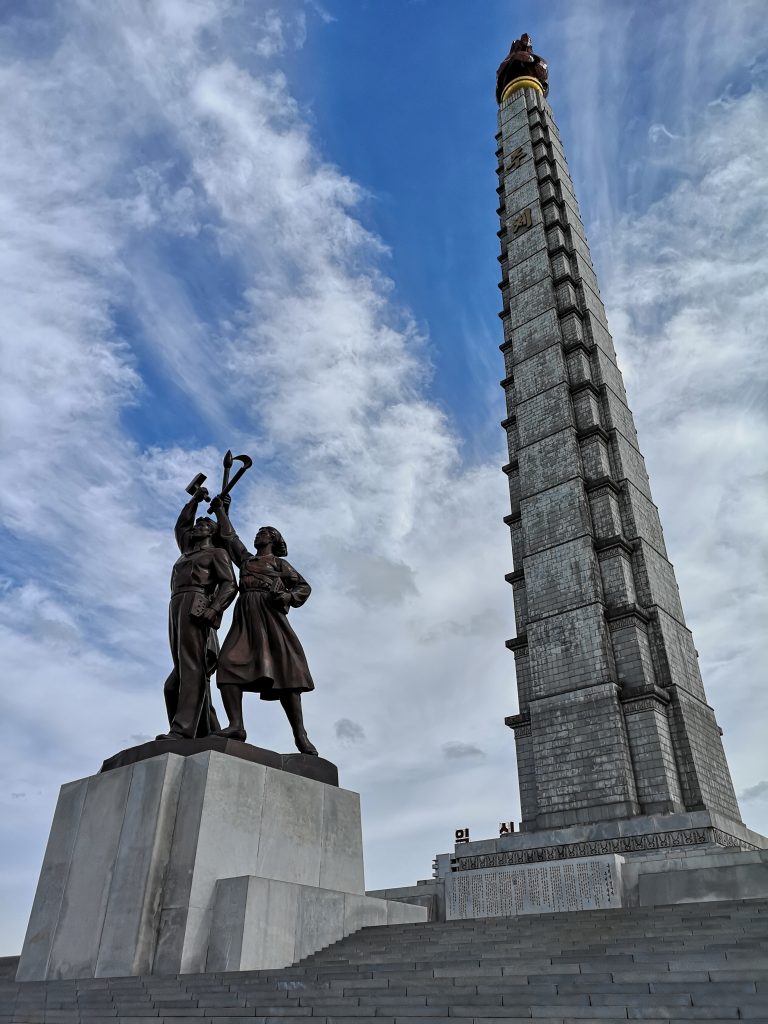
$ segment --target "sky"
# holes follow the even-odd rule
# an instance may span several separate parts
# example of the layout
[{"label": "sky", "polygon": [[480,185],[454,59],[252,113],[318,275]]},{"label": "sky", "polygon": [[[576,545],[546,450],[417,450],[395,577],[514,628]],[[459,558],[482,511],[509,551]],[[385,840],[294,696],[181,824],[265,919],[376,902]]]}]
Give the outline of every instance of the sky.
[{"label": "sky", "polygon": [[[551,0],[279,0],[6,0],[0,4],[0,336],[3,372],[0,381],[0,640],[6,681],[0,693],[0,956],[20,951],[59,785],[96,772],[104,758],[164,731],[168,580],[176,553],[172,530],[188,481],[200,470],[216,482],[225,449],[251,454],[255,465],[236,490],[231,517],[244,538],[271,522],[287,536],[290,561],[314,586],[309,603],[291,614],[317,685],[303,703],[310,738],[339,767],[342,786],[361,792],[368,888],[402,885],[430,876],[433,855],[449,850],[457,826],[482,839],[519,814],[513,737],[502,721],[516,710],[513,660],[503,642],[514,634],[506,489],[497,253],[494,73],[514,37],[527,30],[550,65],[550,102],[561,131],[669,550],[747,825],[768,832],[766,592],[766,404],[768,21],[758,0]],[[290,751],[291,735],[277,705],[245,698],[250,742]]]}]

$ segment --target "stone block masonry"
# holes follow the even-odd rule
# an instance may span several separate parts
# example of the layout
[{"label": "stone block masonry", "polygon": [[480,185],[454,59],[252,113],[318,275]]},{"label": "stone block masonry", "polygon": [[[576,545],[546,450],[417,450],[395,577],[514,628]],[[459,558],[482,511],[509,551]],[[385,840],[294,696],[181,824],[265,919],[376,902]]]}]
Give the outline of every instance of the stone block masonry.
[{"label": "stone block masonry", "polygon": [[548,102],[537,88],[525,87],[512,92],[500,106],[497,139],[504,378],[510,510],[514,571],[507,576],[514,589],[517,637],[507,644],[515,653],[520,713],[507,720],[516,733],[524,832],[643,816],[709,810],[739,823],[740,816],[714,713],[707,704],[691,634],[688,630],[606,319],[564,151]]},{"label": "stone block masonry", "polygon": [[[359,798],[356,793],[253,761],[211,750],[186,756],[168,752],[62,786],[18,969],[18,981],[196,973],[215,963],[219,970],[283,966],[367,924],[426,919],[425,908],[395,904],[365,896]],[[258,940],[258,921],[267,917],[271,931]]]}]

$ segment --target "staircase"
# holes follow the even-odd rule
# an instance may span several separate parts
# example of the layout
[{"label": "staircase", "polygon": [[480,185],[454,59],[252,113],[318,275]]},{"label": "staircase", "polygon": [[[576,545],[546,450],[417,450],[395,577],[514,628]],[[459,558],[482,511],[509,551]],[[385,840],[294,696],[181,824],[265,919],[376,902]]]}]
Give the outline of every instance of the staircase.
[{"label": "staircase", "polygon": [[430,1024],[502,1024],[531,1017],[540,1024],[598,1021],[768,1021],[768,899],[505,918],[367,928],[284,970],[162,977],[158,976],[19,984],[0,978],[0,1024],[161,1024],[243,1024],[255,1018],[261,1024],[309,1024],[305,1017],[328,1024],[353,1024],[376,1017],[376,1024],[417,1024],[412,1018],[429,1018]]}]

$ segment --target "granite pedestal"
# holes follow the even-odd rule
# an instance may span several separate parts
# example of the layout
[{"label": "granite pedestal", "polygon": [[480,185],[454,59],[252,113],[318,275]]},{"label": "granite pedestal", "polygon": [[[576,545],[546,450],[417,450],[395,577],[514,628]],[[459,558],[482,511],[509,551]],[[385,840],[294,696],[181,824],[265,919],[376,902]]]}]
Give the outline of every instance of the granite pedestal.
[{"label": "granite pedestal", "polygon": [[[206,970],[218,882],[247,876],[265,882],[335,894],[339,900],[354,895],[365,902],[359,796],[352,792],[252,760],[211,749],[188,755],[166,752],[62,786],[18,969],[19,981],[198,972]],[[283,916],[273,905],[270,928],[280,937],[280,949],[307,949],[293,934],[302,920],[288,908]],[[230,931],[218,915],[214,959],[224,945],[241,943],[248,916],[234,914]],[[359,913],[357,926],[380,922],[384,901],[370,900]],[[346,935],[345,921],[317,929],[325,944]],[[413,906],[411,920],[425,920],[427,911]],[[269,966],[278,966],[270,955]]]}]

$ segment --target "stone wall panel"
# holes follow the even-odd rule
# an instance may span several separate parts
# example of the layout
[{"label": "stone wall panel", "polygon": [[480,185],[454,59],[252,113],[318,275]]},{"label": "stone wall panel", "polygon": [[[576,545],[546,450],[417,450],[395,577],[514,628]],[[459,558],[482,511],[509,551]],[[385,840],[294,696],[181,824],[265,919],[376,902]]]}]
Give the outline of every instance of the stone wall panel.
[{"label": "stone wall panel", "polygon": [[572,403],[567,385],[563,383],[552,387],[524,402],[519,403],[516,412],[520,446],[525,447],[540,439],[574,425]]},{"label": "stone wall panel", "polygon": [[[591,526],[588,506],[581,479],[573,478],[520,501],[523,535],[524,555],[529,556],[546,549],[583,537],[590,538]],[[568,556],[566,552],[554,551],[552,557],[566,564]],[[591,552],[593,546],[585,543],[582,547],[584,552]]]},{"label": "stone wall panel", "polygon": [[[528,587],[528,601],[529,613],[532,620],[578,608],[589,601],[602,600],[602,586],[597,560],[590,538],[586,536],[529,554],[527,550],[522,562]],[[525,518],[523,518],[523,527],[525,532]]]},{"label": "stone wall panel", "polygon": [[602,602],[595,603],[529,623],[527,630],[530,671],[531,699],[538,699],[592,685],[597,682],[615,679],[615,667]]}]

